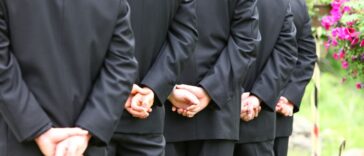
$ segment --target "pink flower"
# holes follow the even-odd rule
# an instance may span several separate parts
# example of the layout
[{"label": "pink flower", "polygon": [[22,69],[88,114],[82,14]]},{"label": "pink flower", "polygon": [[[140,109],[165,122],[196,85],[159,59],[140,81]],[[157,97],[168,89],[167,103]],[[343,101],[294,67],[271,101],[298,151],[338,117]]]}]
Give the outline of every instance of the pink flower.
[{"label": "pink flower", "polygon": [[358,32],[353,28],[337,27],[339,28],[334,28],[332,31],[332,36],[334,37],[338,37],[339,40],[346,40],[351,42],[353,39],[358,38],[358,37],[360,33]]},{"label": "pink flower", "polygon": [[338,44],[338,42],[336,38],[333,38],[331,41],[331,43],[335,48]]},{"label": "pink flower", "polygon": [[363,47],[364,45],[364,39],[363,39],[360,44],[360,47]]},{"label": "pink flower", "polygon": [[347,27],[352,27],[356,22],[357,21],[352,21],[345,23],[349,26]]},{"label": "pink flower", "polygon": [[344,6],[342,10],[342,13],[347,13],[351,11],[351,8],[348,6]]},{"label": "pink flower", "polygon": [[331,16],[326,16],[324,17],[323,17],[321,21],[321,25],[327,30],[329,30],[331,26],[335,23]]},{"label": "pink flower", "polygon": [[334,0],[331,4],[332,8],[340,8],[343,2],[340,0]]},{"label": "pink flower", "polygon": [[362,89],[363,88],[363,84],[358,82],[357,84],[356,82],[356,88],[358,89]]},{"label": "pink flower", "polygon": [[338,54],[340,59],[344,59],[346,52],[343,50],[341,50]]},{"label": "pink flower", "polygon": [[358,38],[358,37],[360,34],[360,32],[358,32],[353,28],[346,28],[346,30],[348,34],[346,34],[350,36],[350,37],[349,41],[350,40],[357,38]]},{"label": "pink flower", "polygon": [[339,31],[341,31],[341,28],[333,28],[331,33],[333,37],[337,37],[339,35]]},{"label": "pink flower", "polygon": [[354,38],[351,42],[351,46],[354,46],[359,43],[359,38]]},{"label": "pink flower", "polygon": [[333,57],[335,60],[339,60],[339,56],[338,53],[334,53],[333,56]]},{"label": "pink flower", "polygon": [[336,22],[340,20],[343,14],[342,13],[340,9],[341,8],[333,8],[330,12],[330,14],[334,22]]},{"label": "pink flower", "polygon": [[349,65],[350,64],[346,61],[342,61],[342,68],[344,69],[348,69]]}]

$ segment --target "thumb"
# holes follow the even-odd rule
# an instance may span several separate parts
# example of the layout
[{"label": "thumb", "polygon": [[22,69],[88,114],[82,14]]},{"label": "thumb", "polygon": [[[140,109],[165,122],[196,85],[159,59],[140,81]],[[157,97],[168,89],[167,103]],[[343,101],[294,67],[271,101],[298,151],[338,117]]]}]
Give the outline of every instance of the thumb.
[{"label": "thumb", "polygon": [[134,84],[132,88],[131,94],[135,94],[140,93],[144,91],[141,87],[135,84]]},{"label": "thumb", "polygon": [[70,136],[79,135],[85,135],[89,134],[89,132],[80,128],[66,128],[64,129],[65,133],[66,133]]},{"label": "thumb", "polygon": [[81,135],[87,135],[89,131],[83,130],[80,128],[55,128],[56,132],[55,130],[55,138],[54,136],[55,141],[61,141],[66,139],[72,136]]},{"label": "thumb", "polygon": [[184,94],[186,95],[183,97],[185,101],[187,101],[190,103],[188,104],[196,105],[200,104],[200,102],[198,98],[192,93],[188,91]]}]

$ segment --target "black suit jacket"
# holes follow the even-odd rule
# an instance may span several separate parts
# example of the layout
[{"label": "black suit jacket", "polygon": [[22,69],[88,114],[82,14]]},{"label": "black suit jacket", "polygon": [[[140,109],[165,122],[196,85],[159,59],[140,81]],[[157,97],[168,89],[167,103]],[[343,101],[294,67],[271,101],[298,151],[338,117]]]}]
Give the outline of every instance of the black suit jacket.
[{"label": "black suit jacket", "polygon": [[[123,103],[127,98],[136,76],[137,64],[133,51],[134,47],[134,39],[129,18],[129,7],[125,0],[92,1],[88,0],[67,1],[65,4],[60,1],[46,1],[0,0],[0,120],[2,130],[9,129],[8,133],[0,132],[0,140],[8,143],[8,148],[26,147],[35,144],[29,143],[19,144],[18,142],[30,141],[50,127],[81,127],[90,131],[94,137],[106,144],[109,140],[116,127],[123,110]],[[26,154],[18,154],[13,150],[11,155],[28,155]],[[17,141],[9,139],[16,137]]]},{"label": "black suit jacket", "polygon": [[260,39],[258,28],[258,17],[256,5],[256,0],[197,0],[197,19],[199,35],[199,39],[196,50],[186,64],[185,69],[179,79],[179,83],[200,86],[204,88],[212,98],[212,100],[208,107],[202,111],[193,118],[185,118],[171,111],[171,103],[166,104],[166,117],[165,136],[168,142],[207,139],[224,139],[237,140],[238,136],[239,110],[240,106],[237,101],[240,101],[240,88],[241,78],[246,75],[250,65],[255,59],[255,50]]},{"label": "black suit jacket", "polygon": [[270,0],[258,0],[258,6],[260,22],[260,29],[262,37],[262,41],[259,50],[255,66],[250,70],[247,81],[244,82],[243,87],[245,91],[250,92],[260,98],[262,101],[263,108],[259,115],[259,117],[249,122],[245,122],[241,121],[240,128],[240,142],[243,143],[261,141],[265,141],[270,139],[274,139],[275,133],[275,109],[276,103],[280,94],[280,91],[293,69],[297,59],[297,52],[295,36],[296,34],[296,29],[293,22],[293,18],[290,5],[289,6],[290,0],[276,0],[273,2]]},{"label": "black suit jacket", "polygon": [[142,86],[148,86],[154,91],[156,98],[152,112],[147,119],[140,119],[132,117],[127,111],[124,111],[122,118],[118,127],[117,132],[143,134],[147,133],[162,134],[164,125],[164,107],[162,106],[176,83],[177,79],[181,72],[183,65],[195,48],[197,37],[196,15],[195,8],[196,0],[130,0],[129,3],[131,7],[131,16],[132,26],[135,33],[136,43],[136,49],[135,53],[139,64],[139,75],[136,83]]},{"label": "black suit jacket", "polygon": [[[295,69],[289,79],[285,87],[282,91],[282,95],[292,102],[295,106],[294,108],[294,112],[297,112],[299,109],[301,101],[305,91],[306,86],[309,82],[312,76],[314,69],[314,65],[316,61],[316,50],[315,41],[312,35],[311,26],[311,21],[308,12],[305,0],[292,0],[291,5],[294,18],[294,23],[297,29],[297,33],[296,38],[298,46],[298,60]],[[277,113],[276,130],[276,137],[290,136],[292,132],[293,117],[285,117]]]}]

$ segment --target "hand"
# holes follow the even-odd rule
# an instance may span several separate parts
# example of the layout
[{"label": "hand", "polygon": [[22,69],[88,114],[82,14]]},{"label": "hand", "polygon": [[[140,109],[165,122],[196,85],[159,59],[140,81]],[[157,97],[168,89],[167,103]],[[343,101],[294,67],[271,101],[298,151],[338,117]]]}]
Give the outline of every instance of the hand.
[{"label": "hand", "polygon": [[293,103],[292,103],[286,98],[282,96],[279,100],[276,107],[276,112],[281,114],[287,117],[292,116],[293,116],[293,111],[294,107]]},{"label": "hand", "polygon": [[194,86],[186,85],[178,85],[177,84],[176,89],[182,89],[190,92],[196,96],[198,98],[199,102],[198,104],[189,106],[187,109],[178,108],[177,113],[183,116],[192,118],[193,117],[198,113],[207,107],[211,100],[211,98],[203,88]]},{"label": "hand", "polygon": [[35,139],[35,141],[37,144],[42,153],[46,156],[54,156],[57,144],[62,141],[72,136],[85,135],[89,134],[88,133],[88,132],[79,128],[52,128],[50,129]]},{"label": "hand", "polygon": [[154,101],[154,92],[150,89],[146,87],[142,88],[134,84],[133,89],[126,103],[125,104],[125,108],[132,116],[137,118],[144,119],[148,117],[150,112],[152,112],[152,108]]},{"label": "hand", "polygon": [[[152,107],[154,103],[154,97],[155,97],[154,93],[150,88],[144,87],[143,88],[143,92],[139,92],[136,96],[142,96],[141,101],[140,98],[133,99],[131,105],[133,109],[138,110],[144,110],[146,112],[152,112]],[[138,107],[141,106],[142,106],[142,108]]]},{"label": "hand", "polygon": [[252,120],[258,116],[261,110],[260,101],[256,96],[252,95],[251,95],[246,98],[242,99],[241,106],[241,110],[240,117],[243,121],[247,122]]},{"label": "hand", "polygon": [[142,88],[135,84],[134,83],[130,94],[127,100],[124,105],[126,107],[124,108],[131,107],[131,102],[133,97],[138,93],[144,93],[144,90]]},{"label": "hand", "polygon": [[198,105],[200,102],[198,98],[195,95],[188,91],[183,89],[178,89],[175,87],[170,95],[169,95],[168,99],[171,103],[173,105],[172,107],[172,111],[174,112],[178,110],[176,109],[182,109],[187,110],[188,107],[192,105]]},{"label": "hand", "polygon": [[79,136],[72,136],[58,144],[56,148],[56,155],[54,156],[83,156],[84,153],[88,146],[89,141],[91,137],[91,135],[83,135]]}]

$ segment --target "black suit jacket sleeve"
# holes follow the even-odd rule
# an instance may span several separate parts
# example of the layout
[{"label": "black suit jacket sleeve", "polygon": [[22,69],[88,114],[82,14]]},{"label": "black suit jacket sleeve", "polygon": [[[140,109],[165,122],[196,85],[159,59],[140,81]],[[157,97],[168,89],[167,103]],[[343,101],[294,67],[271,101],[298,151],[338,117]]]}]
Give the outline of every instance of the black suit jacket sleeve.
[{"label": "black suit jacket sleeve", "polygon": [[0,5],[0,112],[10,129],[15,135],[19,142],[35,139],[33,138],[38,135],[38,134],[51,127],[51,122],[49,118],[44,111],[32,93],[28,88],[26,83],[23,79],[20,65],[18,63],[17,59],[12,52],[10,47],[9,30],[7,24],[6,16],[7,12],[3,3],[1,0]]},{"label": "black suit jacket sleeve", "polygon": [[296,113],[299,109],[301,101],[305,91],[306,86],[310,80],[312,76],[317,56],[316,55],[316,48],[314,39],[312,35],[311,26],[311,22],[306,8],[304,13],[306,16],[301,32],[299,36],[297,36],[298,52],[298,59],[293,74],[291,75],[287,85],[283,90],[283,96],[290,100],[295,106],[294,110]]},{"label": "black suit jacket sleeve", "polygon": [[88,98],[88,100],[83,111],[79,117],[76,125],[89,131],[95,137],[104,143],[108,143],[116,127],[124,108],[123,105],[130,93],[131,87],[135,80],[137,68],[137,63],[134,54],[134,38],[130,23],[130,10],[126,1],[121,0],[121,10],[117,20],[114,32],[109,46],[109,50],[105,57],[103,66],[100,70],[99,77],[97,78]]},{"label": "black suit jacket sleeve", "polygon": [[172,90],[182,70],[183,64],[188,58],[193,51],[195,47],[197,39],[196,11],[196,0],[183,0],[180,5],[172,22],[169,29],[166,40],[163,46],[159,55],[150,69],[149,69],[147,74],[144,78],[141,83],[146,86],[152,89],[161,103],[163,104]]},{"label": "black suit jacket sleeve", "polygon": [[258,78],[254,84],[253,88],[251,92],[253,94],[260,98],[264,104],[273,111],[275,110],[276,103],[279,96],[280,96],[280,92],[284,84],[288,79],[291,73],[295,66],[297,58],[297,44],[295,36],[296,34],[296,29],[293,21],[293,17],[290,5],[287,10],[286,16],[280,33],[271,55]]},{"label": "black suit jacket sleeve", "polygon": [[256,49],[261,38],[260,36],[258,22],[257,0],[238,0],[232,19],[230,36],[227,45],[223,50],[214,66],[212,68],[200,82],[199,85],[204,88],[215,103],[218,109],[227,104],[234,91],[245,78],[242,77],[246,75],[250,65],[255,61]]}]

